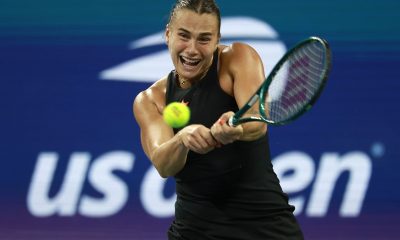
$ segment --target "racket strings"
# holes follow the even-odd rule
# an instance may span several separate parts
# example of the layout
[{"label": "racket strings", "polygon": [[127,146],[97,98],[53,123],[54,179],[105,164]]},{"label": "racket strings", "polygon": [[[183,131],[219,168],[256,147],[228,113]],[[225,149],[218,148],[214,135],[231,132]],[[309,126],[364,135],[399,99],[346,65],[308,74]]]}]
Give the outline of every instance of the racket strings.
[{"label": "racket strings", "polygon": [[275,122],[282,122],[291,118],[301,112],[304,108],[311,100],[319,89],[323,81],[323,77],[326,67],[326,55],[325,46],[318,42],[311,42],[304,45],[295,51],[288,57],[286,62],[277,72],[267,93],[267,94],[275,97],[265,97],[268,108],[267,118]]}]

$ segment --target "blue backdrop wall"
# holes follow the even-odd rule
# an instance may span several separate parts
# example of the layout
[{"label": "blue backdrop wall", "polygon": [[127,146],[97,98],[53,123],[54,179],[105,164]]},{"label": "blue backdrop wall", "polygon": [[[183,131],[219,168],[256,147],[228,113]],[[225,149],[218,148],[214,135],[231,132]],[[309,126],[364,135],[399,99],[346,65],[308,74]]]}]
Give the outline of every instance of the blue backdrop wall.
[{"label": "blue backdrop wall", "polygon": [[[164,180],[159,177],[141,149],[138,127],[132,115],[132,102],[135,96],[171,69],[166,48],[161,36],[173,1],[142,2],[122,0],[107,1],[103,0],[93,1],[61,0],[21,1],[1,0],[0,5],[0,104],[1,108],[0,141],[0,239],[165,239],[165,233],[173,217],[174,185],[172,179]],[[400,64],[400,2],[394,0],[308,1],[219,0],[223,21],[223,42],[244,41],[255,47],[263,58],[267,71],[283,53],[297,42],[311,35],[324,36],[330,43],[333,54],[333,67],[327,87],[320,100],[312,110],[299,120],[285,127],[269,128],[274,167],[290,200],[296,207],[296,214],[307,239],[398,239],[400,215],[399,166],[400,155],[399,140],[400,100],[398,71]]]}]

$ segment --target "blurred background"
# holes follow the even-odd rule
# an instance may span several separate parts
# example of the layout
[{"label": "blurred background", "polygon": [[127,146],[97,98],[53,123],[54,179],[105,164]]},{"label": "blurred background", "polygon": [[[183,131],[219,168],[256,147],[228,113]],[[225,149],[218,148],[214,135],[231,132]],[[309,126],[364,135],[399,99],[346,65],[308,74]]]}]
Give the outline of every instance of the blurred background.
[{"label": "blurred background", "polygon": [[[0,0],[0,141],[0,239],[166,239],[166,231],[173,217],[175,195],[173,179],[160,179],[141,149],[139,130],[132,113],[132,102],[136,95],[172,69],[162,35],[173,1],[157,1],[99,0],[95,1],[59,0],[18,1]],[[400,215],[399,166],[400,168],[399,123],[400,81],[398,72],[400,65],[400,2],[395,0],[308,1],[219,0],[223,20],[222,33],[224,43],[246,41],[258,50],[268,71],[285,51],[301,40],[313,35],[321,36],[329,41],[333,56],[333,67],[325,91],[313,109],[300,119],[287,126],[270,128],[270,141],[274,167],[284,189],[290,195],[290,202],[296,206],[296,215],[303,229],[306,239],[398,239]]]}]

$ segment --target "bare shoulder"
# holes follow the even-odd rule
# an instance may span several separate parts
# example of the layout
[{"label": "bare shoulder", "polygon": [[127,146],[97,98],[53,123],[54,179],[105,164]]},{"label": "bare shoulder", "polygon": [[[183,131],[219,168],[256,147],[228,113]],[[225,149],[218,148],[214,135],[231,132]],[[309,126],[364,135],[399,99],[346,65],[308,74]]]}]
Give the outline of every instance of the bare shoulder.
[{"label": "bare shoulder", "polygon": [[228,46],[224,46],[221,51],[221,68],[222,68],[232,73],[244,68],[252,68],[252,66],[262,66],[262,62],[260,57],[256,50],[248,44],[240,42],[235,42]]},{"label": "bare shoulder", "polygon": [[256,50],[248,44],[240,42],[235,42],[228,46],[222,46],[221,57],[224,59],[228,60],[243,61],[248,59],[248,58],[252,59],[256,58],[260,58]]},{"label": "bare shoulder", "polygon": [[264,78],[264,68],[261,59],[255,49],[249,45],[245,43],[235,42],[228,46],[221,45],[220,47],[221,51],[220,54],[219,73],[220,85],[223,90],[228,94],[232,96],[235,95],[235,85],[236,89],[248,86],[252,81],[256,85],[261,83]]},{"label": "bare shoulder", "polygon": [[[136,118],[145,113],[150,113],[155,111],[161,114],[165,105],[166,86],[167,78],[168,77],[164,77],[153,84],[148,88],[138,94],[135,98],[133,105],[133,110]],[[146,109],[146,111],[143,110]]]}]

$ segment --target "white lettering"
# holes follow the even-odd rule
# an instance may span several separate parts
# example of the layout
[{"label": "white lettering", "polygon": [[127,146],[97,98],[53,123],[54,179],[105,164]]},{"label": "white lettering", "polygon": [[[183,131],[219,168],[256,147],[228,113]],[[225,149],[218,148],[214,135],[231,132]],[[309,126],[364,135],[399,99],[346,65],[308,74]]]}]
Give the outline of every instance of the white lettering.
[{"label": "white lettering", "polygon": [[[314,176],[315,168],[314,163],[311,157],[304,153],[296,151],[285,153],[274,158],[273,163],[275,172],[280,181],[282,188],[286,193],[290,194],[298,192],[306,189],[310,184]],[[290,198],[290,204],[295,206],[295,210],[294,214],[299,214],[302,212],[305,202],[305,196],[298,196]],[[287,175],[284,174],[289,172],[289,174]]]},{"label": "white lettering", "polygon": [[152,165],[145,175],[141,187],[140,196],[142,204],[145,210],[152,216],[161,218],[165,217],[169,217],[173,216],[174,212],[174,206],[176,199],[176,194],[169,198],[165,198],[163,194],[163,190],[167,180],[160,177],[156,169]]},{"label": "white lettering", "polygon": [[[90,160],[90,154],[85,152],[79,153],[73,153],[70,158],[66,172],[59,191],[54,197],[50,198],[49,194],[51,186],[54,181],[54,176],[59,156],[57,153],[46,152],[39,154],[38,160],[36,165],[28,192],[27,203],[29,212],[36,217],[46,217],[58,214],[60,216],[72,216],[76,214],[77,208],[80,198],[79,213],[88,217],[103,217],[112,215],[119,211],[127,202],[129,195],[128,189],[125,182],[113,175],[113,171],[117,170],[128,172],[132,169],[134,161],[133,155],[129,152],[117,151],[113,151],[105,154],[94,160],[92,165],[88,172]],[[86,195],[82,195],[82,191],[87,173],[90,184],[98,191],[103,194],[103,198],[94,198]]]},{"label": "white lettering", "polygon": [[59,157],[57,153],[46,152],[40,154],[36,165],[29,190],[27,200],[28,209],[31,214],[38,217],[45,217],[53,215],[57,213],[61,216],[71,216],[75,214],[76,210],[76,205],[80,196],[87,169],[90,161],[90,155],[87,153],[75,153],[71,155],[71,159],[65,174],[64,180],[56,196],[51,199],[49,197],[49,193],[54,174]]},{"label": "white lettering", "polygon": [[[39,154],[27,195],[27,208],[32,215],[38,217],[48,217],[53,215],[66,216],[74,216],[78,213],[87,217],[105,217],[113,215],[120,211],[127,202],[130,195],[127,183],[117,176],[114,171],[130,172],[133,168],[135,158],[132,153],[124,151],[112,151],[104,154],[94,160],[90,167],[91,154],[87,152],[76,152],[71,155],[59,188],[54,191],[55,174],[59,158],[58,152],[44,152]],[[296,207],[295,214],[300,214],[305,211],[305,215],[309,217],[321,217],[326,216],[338,180],[343,173],[348,173],[348,178],[339,211],[340,217],[356,217],[360,214],[366,194],[372,172],[372,163],[367,154],[357,151],[350,152],[342,156],[337,153],[326,153],[322,155],[317,171],[314,160],[308,154],[298,151],[291,151],[280,155],[274,158],[273,163],[274,169],[280,181],[283,190],[291,196],[289,203]],[[176,194],[165,196],[164,192],[165,186],[168,180],[161,178],[154,167],[150,166],[144,177],[140,187],[140,200],[145,211],[153,217],[162,218],[173,216]],[[88,174],[88,183],[103,196],[96,197],[81,193]],[[306,193],[301,193],[311,187],[310,195],[308,203]]]},{"label": "white lettering", "polygon": [[118,170],[128,172],[133,168],[134,158],[132,154],[128,152],[119,151],[115,151],[103,155],[96,159],[93,164],[88,175],[89,181],[93,187],[104,195],[104,197],[100,199],[87,196],[83,196],[79,208],[79,212],[83,215],[90,217],[103,217],[112,215],[118,212],[126,203],[129,195],[127,185],[113,174],[113,171]]},{"label": "white lettering", "polygon": [[350,174],[342,203],[340,209],[340,215],[344,217],[354,217],[360,214],[361,209],[369,182],[371,174],[371,161],[367,155],[361,152],[351,152],[341,157],[340,157],[338,153],[327,153],[322,156],[320,165],[314,186],[311,192],[310,201],[307,210],[307,215],[314,217],[321,217],[327,215],[328,208],[336,182],[341,174],[345,171],[349,171]]}]

